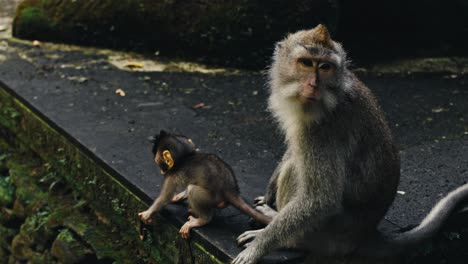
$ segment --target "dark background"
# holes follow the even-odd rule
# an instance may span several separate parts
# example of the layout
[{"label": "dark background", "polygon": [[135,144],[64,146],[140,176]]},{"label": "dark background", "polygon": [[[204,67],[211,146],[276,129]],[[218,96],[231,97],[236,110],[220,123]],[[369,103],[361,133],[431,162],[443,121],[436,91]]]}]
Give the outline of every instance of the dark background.
[{"label": "dark background", "polygon": [[268,65],[274,42],[280,40],[289,32],[311,28],[320,23],[326,24],[337,41],[343,42],[357,66],[363,66],[377,62],[393,60],[404,57],[467,56],[468,32],[468,1],[462,0],[444,1],[440,0],[422,1],[385,0],[381,1],[363,0],[358,1],[328,0],[257,1],[234,0],[225,1],[215,0],[184,1],[180,0],[164,1],[138,0],[120,1],[25,0],[18,8],[13,30],[15,37],[92,45],[159,54],[167,56],[186,58],[220,66],[231,66],[256,69],[263,69]]}]

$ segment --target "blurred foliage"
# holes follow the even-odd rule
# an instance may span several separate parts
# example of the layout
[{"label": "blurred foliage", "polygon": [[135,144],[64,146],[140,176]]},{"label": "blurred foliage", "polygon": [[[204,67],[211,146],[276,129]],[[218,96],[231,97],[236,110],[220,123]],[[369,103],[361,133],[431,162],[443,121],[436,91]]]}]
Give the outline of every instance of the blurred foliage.
[{"label": "blurred foliage", "polygon": [[310,28],[320,23],[326,24],[333,33],[335,39],[345,44],[346,49],[351,51],[351,57],[363,60],[369,59],[373,61],[386,60],[409,56],[443,57],[467,55],[468,35],[468,20],[466,16],[468,9],[468,0],[447,1],[439,0],[422,1],[386,0],[382,1],[364,0],[353,1],[335,0],[294,0],[288,1],[274,0],[270,1],[254,0],[204,0],[194,1],[172,0],[102,0],[98,1],[82,0],[24,0],[17,9],[13,32],[15,36],[22,38],[74,43],[149,52],[165,56],[191,58],[202,62],[225,66],[238,66],[250,68],[265,68],[273,51],[274,43],[282,38],[289,32]]},{"label": "blurred foliage", "polygon": [[[268,57],[272,54],[273,43],[282,38],[289,32],[312,27],[319,23],[325,23],[332,29],[336,29],[338,4],[335,0],[252,1],[242,0],[217,1],[207,0],[193,1],[171,0],[162,1],[146,0],[114,0],[86,1],[64,0],[24,0],[18,8],[14,24],[14,35],[21,38],[47,40],[104,46],[115,48],[127,48],[155,52],[165,55],[197,57],[204,61],[224,65],[264,67]],[[313,10],[321,10],[315,14]]]}]

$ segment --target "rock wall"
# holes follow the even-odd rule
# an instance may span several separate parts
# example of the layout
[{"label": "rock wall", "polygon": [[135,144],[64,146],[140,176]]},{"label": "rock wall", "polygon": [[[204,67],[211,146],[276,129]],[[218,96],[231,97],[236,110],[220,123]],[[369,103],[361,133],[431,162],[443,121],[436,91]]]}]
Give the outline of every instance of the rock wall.
[{"label": "rock wall", "polygon": [[29,150],[18,146],[12,147],[0,138],[0,234],[0,263],[111,263],[116,260],[126,263],[131,263],[134,256],[131,248],[127,248],[123,240],[119,238],[119,234],[110,226],[110,222],[101,214],[90,207],[88,202],[71,190],[63,181],[60,175],[52,169],[51,164],[43,161]]}]

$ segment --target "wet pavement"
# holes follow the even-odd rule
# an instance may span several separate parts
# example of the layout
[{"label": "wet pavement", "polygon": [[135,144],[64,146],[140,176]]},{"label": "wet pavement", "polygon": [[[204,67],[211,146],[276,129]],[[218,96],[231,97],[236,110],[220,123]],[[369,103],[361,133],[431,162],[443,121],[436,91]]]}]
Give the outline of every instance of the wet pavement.
[{"label": "wet pavement", "polygon": [[[267,182],[284,149],[283,140],[266,108],[267,91],[262,73],[227,70],[216,74],[184,71],[131,71],[146,66],[128,62],[126,71],[111,62],[112,52],[94,49],[45,44],[34,46],[29,43],[12,40],[0,40],[0,80],[65,133],[76,139],[78,143],[108,165],[120,175],[123,182],[139,192],[143,199],[149,201],[159,193],[162,179],[152,160],[148,138],[162,129],[189,135],[203,151],[217,153],[232,166],[237,175],[242,195],[250,200],[263,193]],[[391,76],[366,75],[361,78],[376,93],[386,113],[401,151],[402,167],[402,177],[396,201],[386,217],[385,227],[393,229],[418,223],[436,201],[453,188],[468,181],[468,78],[461,75],[427,75]],[[198,230],[202,236],[215,239],[220,247],[232,256],[240,252],[233,240],[235,235],[248,228],[248,219],[231,208],[219,212],[214,224]],[[116,93],[119,88],[125,95]]]}]

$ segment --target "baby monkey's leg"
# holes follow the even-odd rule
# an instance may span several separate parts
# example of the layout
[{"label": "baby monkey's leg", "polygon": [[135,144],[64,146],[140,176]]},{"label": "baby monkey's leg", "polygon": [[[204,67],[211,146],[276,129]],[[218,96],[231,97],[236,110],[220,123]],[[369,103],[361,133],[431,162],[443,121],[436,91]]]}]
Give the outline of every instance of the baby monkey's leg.
[{"label": "baby monkey's leg", "polygon": [[219,203],[213,193],[201,187],[194,185],[189,185],[187,188],[187,196],[190,208],[190,211],[194,213],[198,218],[193,216],[189,216],[189,220],[182,226],[179,232],[183,238],[187,239],[190,235],[190,230],[195,227],[200,227],[210,222],[213,215],[214,209]]},{"label": "baby monkey's leg", "polygon": [[188,239],[190,236],[190,231],[191,229],[196,227],[200,227],[209,223],[209,220],[200,218],[196,218],[192,216],[189,216],[188,219],[189,219],[181,228],[179,232],[181,236],[185,239]]},{"label": "baby monkey's leg", "polygon": [[172,203],[176,203],[187,198],[187,189],[174,196],[171,200]]}]

